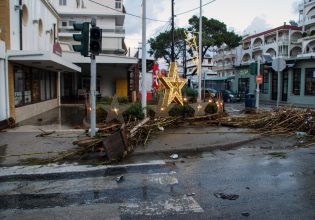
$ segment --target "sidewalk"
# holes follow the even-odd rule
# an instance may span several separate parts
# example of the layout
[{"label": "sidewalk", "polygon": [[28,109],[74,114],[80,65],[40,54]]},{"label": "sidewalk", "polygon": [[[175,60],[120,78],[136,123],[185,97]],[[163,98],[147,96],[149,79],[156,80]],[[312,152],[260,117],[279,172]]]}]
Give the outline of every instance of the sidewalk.
[{"label": "sidewalk", "polygon": [[211,150],[220,149],[226,149],[233,148],[257,139],[261,137],[261,136],[252,132],[252,130],[246,129],[241,129],[222,127],[212,126],[210,127],[199,127],[168,129],[158,135],[150,141],[147,145],[143,146],[138,146],[135,150],[133,154],[136,155],[146,154],[167,153],[183,153],[207,151]]},{"label": "sidewalk", "polygon": [[[132,154],[133,155],[164,153],[194,152],[201,151],[219,149],[217,148],[224,149],[238,146],[258,138],[259,135],[251,133],[250,130],[244,129],[234,129],[223,127],[205,127],[201,128],[186,128],[168,129],[153,137],[145,147],[139,145]],[[47,158],[58,154],[56,153],[58,152],[76,147],[71,143],[81,136],[84,136],[84,132],[81,130],[58,131],[55,133],[45,137],[35,137],[42,132],[34,130],[26,130],[19,128],[0,133],[0,156],[8,156],[6,157],[0,158],[0,166],[8,166],[19,165],[21,160],[29,158]],[[9,156],[11,155],[23,155],[21,156]]]}]

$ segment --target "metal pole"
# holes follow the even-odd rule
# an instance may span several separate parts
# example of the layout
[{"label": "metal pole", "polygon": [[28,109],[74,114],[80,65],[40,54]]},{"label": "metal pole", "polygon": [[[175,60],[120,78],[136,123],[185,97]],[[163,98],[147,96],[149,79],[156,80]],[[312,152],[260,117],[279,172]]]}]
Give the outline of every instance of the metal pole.
[{"label": "metal pole", "polygon": [[174,62],[175,62],[175,57],[174,44],[175,40],[174,29],[174,0],[172,0],[172,7],[171,5],[172,13],[172,31],[171,29],[172,37],[171,52],[171,61]]},{"label": "metal pole", "polygon": [[187,60],[186,55],[186,42],[184,39],[183,44],[184,42],[183,58],[183,66],[184,78],[187,78],[187,74],[186,63],[186,58]]},{"label": "metal pole", "polygon": [[198,88],[198,101],[201,102],[201,82],[202,66],[202,56],[203,58],[202,53],[202,0],[200,0],[200,10],[199,27],[199,72],[198,79],[199,83]]},{"label": "metal pole", "polygon": [[96,62],[95,55],[92,55],[91,53],[91,76],[90,89],[90,93],[91,117],[90,122],[91,120],[91,137],[94,137],[96,132],[96,105],[95,101],[96,85]]},{"label": "metal pole", "polygon": [[145,115],[146,117],[146,104],[147,106],[146,99],[146,60],[146,0],[143,0],[142,3],[142,72],[142,86],[141,84],[142,90],[142,106],[143,112]]},{"label": "metal pole", "polygon": [[278,78],[277,93],[277,110],[279,108],[280,96],[280,92],[281,88],[279,87],[281,87],[280,78],[281,71],[278,71]]},{"label": "metal pole", "polygon": [[[257,85],[256,90],[256,108],[258,112],[259,106],[259,100],[260,90],[259,85],[256,81],[256,87]],[[260,58],[258,58],[258,63],[257,72],[257,76],[258,76],[262,75],[260,73]]]}]

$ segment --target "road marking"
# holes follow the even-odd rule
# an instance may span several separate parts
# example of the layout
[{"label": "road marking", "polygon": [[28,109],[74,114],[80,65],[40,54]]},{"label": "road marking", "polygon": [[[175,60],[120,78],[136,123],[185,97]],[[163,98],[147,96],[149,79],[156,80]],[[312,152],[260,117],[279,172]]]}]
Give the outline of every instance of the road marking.
[{"label": "road marking", "polygon": [[100,191],[107,190],[116,189],[120,187],[124,189],[129,186],[133,186],[138,182],[142,183],[145,182],[149,185],[155,184],[162,185],[173,185],[178,184],[178,180],[175,176],[176,172],[173,171],[168,173],[138,174],[134,173],[124,175],[124,184],[117,183],[115,176],[107,176],[95,177],[81,178],[62,180],[42,180],[36,181],[32,180],[24,181],[9,181],[0,183],[0,196],[7,195],[32,194],[44,194],[63,193],[67,194],[72,193],[76,193],[86,191]]},{"label": "road marking", "polygon": [[97,204],[79,205],[63,207],[58,207],[39,209],[15,209],[1,210],[0,215],[0,219],[12,219],[10,220],[23,219],[31,220],[38,219],[52,220],[73,219],[97,219],[116,220],[120,220],[119,205],[117,204],[108,204],[100,203],[102,204]]},{"label": "road marking", "polygon": [[152,216],[161,215],[174,214],[174,212],[177,214],[200,213],[204,211],[196,201],[191,197],[185,195],[179,198],[171,198],[164,201],[148,201],[128,202],[120,204],[120,210],[123,215],[137,215]]},{"label": "road marking", "polygon": [[147,176],[146,179],[148,182],[163,185],[173,185],[178,184],[178,180],[175,176],[176,172],[173,171],[169,173],[158,173],[152,174]]},{"label": "road marking", "polygon": [[23,166],[5,167],[1,167],[0,170],[0,177],[14,176],[19,175],[35,175],[33,174],[40,175],[54,174],[67,173],[83,172],[94,171],[98,171],[105,170],[111,168],[124,168],[141,166],[160,165],[165,165],[165,162],[162,160],[154,160],[144,163],[127,164],[119,165],[108,165],[96,166],[88,165],[66,164],[61,164],[63,165],[55,164],[42,165],[30,166]]}]

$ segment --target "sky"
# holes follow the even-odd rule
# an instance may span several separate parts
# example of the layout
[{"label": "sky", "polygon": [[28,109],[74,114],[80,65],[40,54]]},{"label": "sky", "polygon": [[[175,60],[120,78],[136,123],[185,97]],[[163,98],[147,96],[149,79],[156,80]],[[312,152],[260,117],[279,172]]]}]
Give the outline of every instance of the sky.
[{"label": "sky", "polygon": [[[298,5],[302,0],[216,0],[213,2],[203,7],[203,16],[216,19],[225,23],[229,30],[233,30],[240,35],[258,33],[268,29],[278,27],[291,20],[298,21]],[[125,21],[126,37],[126,44],[131,50],[132,55],[140,45],[141,41],[141,31],[142,23],[141,18],[126,15]],[[163,21],[167,21],[170,20],[171,14],[171,0],[146,0],[147,4],[147,17]],[[151,21],[147,19],[147,38],[154,37],[166,30],[170,30],[170,25],[166,22]],[[175,0],[174,13],[176,14],[187,11],[191,9],[199,7],[200,0]],[[141,16],[142,12],[142,0],[124,0],[124,4],[127,12],[136,15]],[[187,27],[189,18],[195,15],[199,16],[199,9],[185,14],[175,16],[175,27]],[[202,0],[203,5],[211,1],[212,0]]]}]

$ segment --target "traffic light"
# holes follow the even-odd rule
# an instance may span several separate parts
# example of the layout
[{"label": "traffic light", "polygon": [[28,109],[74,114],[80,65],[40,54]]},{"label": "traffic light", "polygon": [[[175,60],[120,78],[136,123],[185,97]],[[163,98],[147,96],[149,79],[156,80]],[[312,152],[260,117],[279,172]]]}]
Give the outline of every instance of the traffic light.
[{"label": "traffic light", "polygon": [[73,34],[73,38],[76,42],[77,41],[81,42],[81,45],[73,45],[73,47],[74,51],[79,52],[84,56],[88,56],[88,52],[89,36],[89,22],[86,22],[82,23],[75,23],[73,24],[74,30],[79,31],[81,31],[81,34]]},{"label": "traffic light", "polygon": [[102,30],[98,27],[92,27],[90,31],[90,52],[95,55],[99,55],[100,52],[101,54],[102,48]]}]

